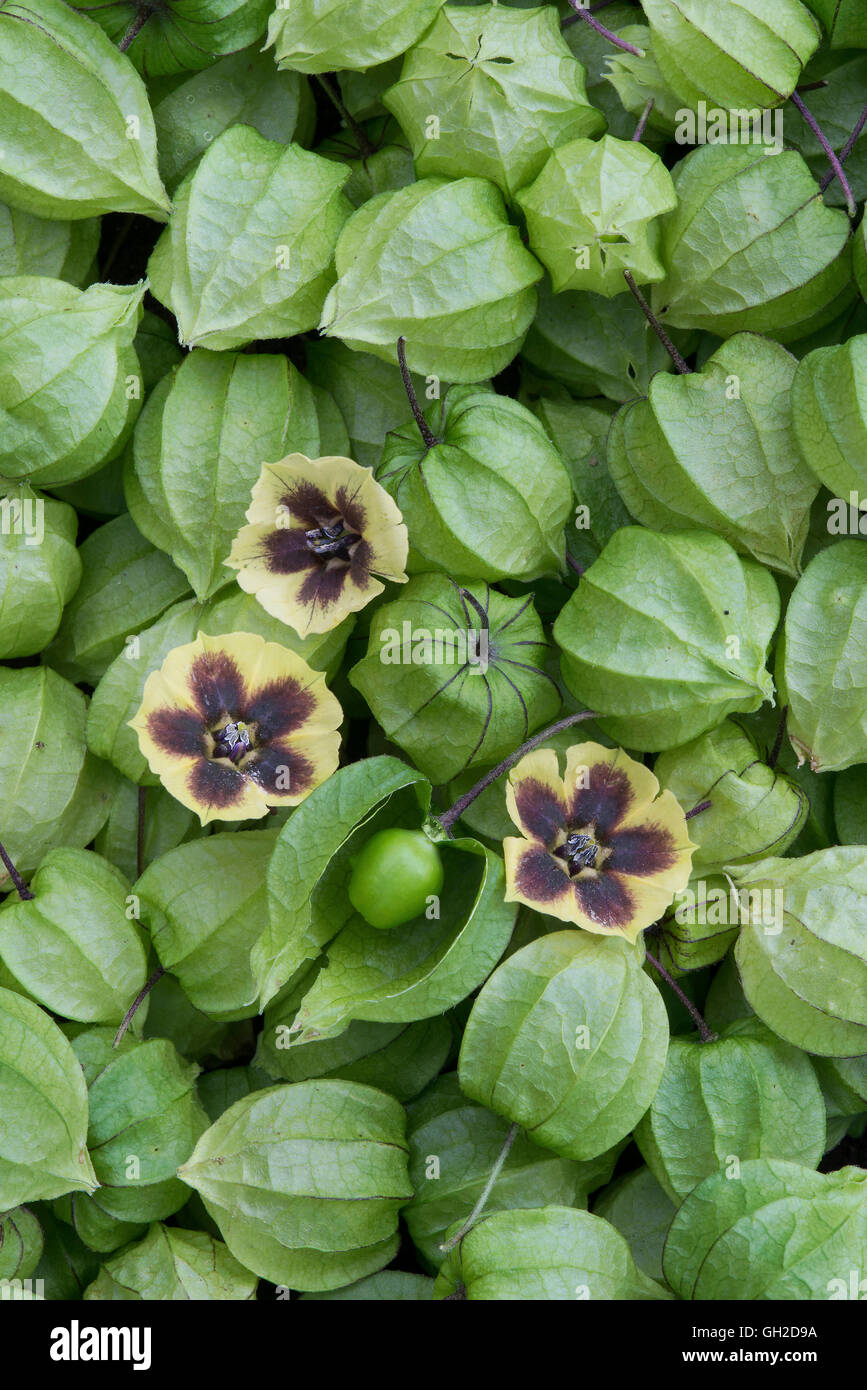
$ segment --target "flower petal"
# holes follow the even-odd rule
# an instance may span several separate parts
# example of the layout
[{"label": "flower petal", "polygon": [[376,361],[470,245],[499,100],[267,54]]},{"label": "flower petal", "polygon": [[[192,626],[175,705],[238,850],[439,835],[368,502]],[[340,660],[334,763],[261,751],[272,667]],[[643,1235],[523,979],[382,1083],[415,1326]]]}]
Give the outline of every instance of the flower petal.
[{"label": "flower petal", "polygon": [[565,783],[570,823],[574,829],[594,824],[601,835],[607,835],[629,815],[641,810],[651,803],[659,790],[659,784],[654,774],[619,748],[611,749],[592,742],[571,747],[567,752]]},{"label": "flower petal", "polygon": [[163,707],[148,714],[146,722],[146,730],[156,748],[177,758],[184,759],[195,758],[205,753],[204,727],[202,719],[198,712],[176,707]]},{"label": "flower petal", "polygon": [[568,872],[562,863],[541,847],[522,838],[505,838],[503,844],[507,886],[505,901],[518,901],[566,921],[574,921],[574,897]]},{"label": "flower petal", "polygon": [[[373,477],[372,471],[343,456],[328,456],[313,460],[296,453],[277,463],[266,465],[254,488],[246,525],[236,537],[226,564],[238,572],[238,582],[245,592],[254,594],[265,609],[303,635],[331,630],[349,613],[359,610],[384,589],[371,575],[377,573],[395,582],[405,582],[409,536],[396,503]],[[356,539],[341,555],[316,555],[309,549],[302,532],[332,523],[338,516]]]},{"label": "flower petal", "polygon": [[559,767],[556,751],[548,749],[539,749],[527,755],[511,770],[506,788],[507,809],[513,822],[528,839],[536,841],[551,849],[563,835],[567,817],[563,780],[559,774]]}]

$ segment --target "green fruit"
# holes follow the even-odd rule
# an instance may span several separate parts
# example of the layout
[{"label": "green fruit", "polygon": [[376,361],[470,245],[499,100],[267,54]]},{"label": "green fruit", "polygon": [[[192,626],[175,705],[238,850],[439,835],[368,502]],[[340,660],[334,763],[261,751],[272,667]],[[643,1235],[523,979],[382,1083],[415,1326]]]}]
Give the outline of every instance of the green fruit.
[{"label": "green fruit", "polygon": [[371,926],[381,929],[391,929],[409,922],[426,908],[428,897],[439,895],[445,879],[439,851],[423,832],[400,829],[385,829],[374,834],[352,861],[352,872],[348,887],[348,896],[353,906]]}]

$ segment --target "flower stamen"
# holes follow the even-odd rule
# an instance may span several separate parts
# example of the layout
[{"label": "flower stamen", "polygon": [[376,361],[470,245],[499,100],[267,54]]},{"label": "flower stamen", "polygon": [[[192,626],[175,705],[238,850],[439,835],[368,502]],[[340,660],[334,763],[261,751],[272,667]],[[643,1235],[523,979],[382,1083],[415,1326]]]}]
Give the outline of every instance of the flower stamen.
[{"label": "flower stamen", "polygon": [[246,723],[240,720],[227,722],[222,728],[212,734],[214,744],[212,758],[228,758],[233,765],[238,764],[253,747],[253,739],[251,731]]},{"label": "flower stamen", "polygon": [[339,557],[343,558],[347,556],[351,548],[360,540],[360,536],[347,528],[343,518],[339,517],[333,522],[305,531],[305,538],[307,549],[317,556]]}]

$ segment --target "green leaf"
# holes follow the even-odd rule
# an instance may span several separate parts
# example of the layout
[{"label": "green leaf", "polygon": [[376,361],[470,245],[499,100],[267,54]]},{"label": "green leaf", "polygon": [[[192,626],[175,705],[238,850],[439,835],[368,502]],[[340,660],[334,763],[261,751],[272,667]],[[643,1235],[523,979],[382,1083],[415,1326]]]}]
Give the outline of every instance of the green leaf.
[{"label": "green leaf", "polygon": [[133,1240],[137,1240],[145,1233],[146,1227],[143,1223],[123,1221],[103,1211],[87,1194],[75,1193],[56,1200],[51,1207],[59,1218],[68,1223],[85,1246],[102,1254],[111,1253]]},{"label": "green leaf", "polygon": [[[675,977],[701,970],[722,960],[736,936],[741,914],[736,900],[732,900],[730,882],[721,874],[711,873],[706,879],[701,869],[694,874],[683,892],[677,895],[661,921],[654,951],[663,967]],[[697,836],[694,820],[690,825],[690,837]]]},{"label": "green leaf", "polygon": [[142,704],[142,692],[148,674],[159,667],[172,648],[194,641],[199,631],[214,636],[233,631],[252,632],[301,654],[312,667],[328,671],[337,665],[353,624],[345,622],[328,633],[300,639],[289,627],[267,614],[253,596],[241,593],[233,583],[203,604],[190,600],[174,605],[153,626],[143,631],[111,664],[96,689],[89,709],[87,734],[90,747],[132,781],[145,785],[157,785],[157,776],[149,772],[136,735],[127,725]]},{"label": "green leaf", "polygon": [[18,1207],[0,1215],[0,1279],[4,1280],[29,1278],[34,1272],[42,1256],[44,1245],[43,1233],[37,1217],[26,1207]]},{"label": "green leaf", "polygon": [[834,816],[837,833],[842,844],[867,845],[867,768],[861,765],[844,770],[834,780]]},{"label": "green leaf", "polygon": [[[795,435],[802,458],[814,475],[839,499],[845,499],[847,520],[851,492],[856,492],[855,507],[862,506],[858,499],[867,495],[867,469],[864,462],[867,445],[867,335],[859,335],[837,346],[820,347],[808,354],[798,366],[792,385],[792,415]],[[835,534],[829,519],[828,531]]]},{"label": "green leaf", "polygon": [[[867,145],[862,130],[852,147],[849,140],[858,123],[863,107],[864,88],[867,81],[867,56],[862,52],[833,52],[823,47],[806,72],[811,82],[828,83],[809,90],[806,98],[811,113],[828,142],[838,155],[846,148],[846,177],[857,203],[862,202],[867,194]],[[786,141],[803,155],[815,178],[821,183],[829,169],[828,156],[814,131],[797,109],[789,107],[785,114]],[[846,193],[835,177],[822,195],[830,205],[846,206]],[[828,338],[828,342],[839,342],[844,335],[837,333]]]},{"label": "green leaf", "polygon": [[429,1301],[433,1295],[433,1280],[421,1275],[395,1270],[383,1270],[344,1288],[322,1293],[309,1293],[301,1295],[301,1301],[313,1300],[342,1301]]},{"label": "green leaf", "polygon": [[[272,0],[161,0],[145,16],[145,22],[129,43],[126,51],[133,64],[150,77],[208,67],[215,58],[246,47],[264,34]],[[140,0],[113,0],[95,5],[89,0],[70,0],[76,7],[89,13],[104,30],[113,44],[121,41],[142,14]]]},{"label": "green leaf", "polygon": [[639,1271],[622,1236],[606,1220],[558,1204],[532,1210],[499,1212],[478,1223],[450,1254],[435,1285],[434,1298],[439,1300],[463,1288],[468,1300],[500,1301],[639,1301],[668,1299],[672,1296]]},{"label": "green leaf", "polygon": [[563,652],[562,671],[568,687],[583,706],[598,711],[601,729],[624,746],[652,751],[678,746],[715,726],[730,713],[755,710],[773,697],[773,682],[763,663],[779,617],[779,595],[771,575],[752,561],[740,559],[725,541],[703,530],[666,535],[635,526],[617,530],[569,600],[554,625],[554,637]]},{"label": "green leaf", "polygon": [[744,330],[773,334],[780,342],[790,342],[831,321],[852,298],[848,219],[844,210],[825,207],[805,160],[794,150],[777,151],[775,146],[710,144],[690,152],[677,166],[674,180],[679,206],[662,221],[662,257],[669,271],[665,280],[653,288],[652,303],[662,322],[679,328],[699,327],[723,337]]},{"label": "green leaf", "polygon": [[[371,625],[367,654],[349,673],[350,683],[359,690],[390,740],[399,745],[434,783],[447,782],[470,766],[492,764],[509,754],[534,730],[553,720],[560,706],[560,692],[542,668],[545,658],[544,635],[531,598],[512,599],[478,583],[462,591],[454,580],[441,575],[418,575],[407,584],[397,599],[376,609]],[[470,606],[462,596],[469,592],[476,601]],[[485,626],[475,607],[485,610]]]},{"label": "green leaf", "polygon": [[216,1021],[234,1021],[252,1016],[258,1011],[256,986],[251,969],[250,951],[267,926],[266,870],[277,837],[274,830],[227,832],[196,839],[171,850],[152,863],[134,887],[141,902],[141,916],[161,965],[178,979],[192,1005]]},{"label": "green leaf", "polygon": [[406,188],[376,196],[351,216],[336,244],[337,281],[325,302],[319,331],[392,362],[396,360],[397,337],[406,336],[406,357],[411,370],[452,382],[478,382],[503,370],[518,350],[536,309],[535,285],[543,269],[524,247],[516,228],[508,223],[501,193],[486,180],[427,178]]},{"label": "green leaf", "polygon": [[[348,455],[364,466],[374,468],[379,461],[388,432],[406,419],[407,399],[398,368],[370,354],[351,350],[338,339],[313,338],[306,345],[306,377],[315,386],[326,389],[334,399],[346,423],[350,441]],[[413,373],[413,385],[419,398],[424,398],[425,380]],[[340,452],[329,448],[322,453]]]},{"label": "green leaf", "polygon": [[739,334],[718,348],[699,372],[675,376],[659,374],[651,382],[648,399],[625,406],[614,419],[608,443],[608,466],[625,505],[640,523],[666,532],[703,527],[725,538],[736,550],[797,578],[810,520],[810,509],[819,487],[797,455],[789,395],[797,361],[778,344],[751,334]]},{"label": "green leaf", "polygon": [[175,1176],[178,1166],[188,1158],[209,1121],[197,1097],[194,1082],[200,1068],[182,1059],[169,1041],[157,1039],[141,1042],[126,1034],[119,1048],[113,1048],[114,1029],[92,1028],[80,1033],[71,1043],[88,1085],[89,1113],[87,1144],[100,1185],[93,1199],[103,1213],[128,1221],[144,1222],[162,1219],[177,1212],[189,1198],[185,1184]]},{"label": "green leaf", "polygon": [[314,393],[294,366],[282,355],[218,353],[198,349],[188,354],[176,372],[162,381],[152,393],[141,416],[125,472],[125,491],[132,516],[142,534],[170,555],[187,576],[198,598],[203,602],[225,584],[227,573],[224,562],[242,525],[264,463],[277,461],[296,451],[317,458],[320,454],[320,429]]},{"label": "green leaf", "polygon": [[718,872],[725,866],[753,861],[771,854],[782,854],[796,839],[807,818],[809,805],[806,794],[791,779],[762,761],[752,738],[730,719],[685,747],[662,754],[653,767],[662,787],[670,789],[687,813],[708,799],[711,804],[690,822],[689,837],[698,847],[692,859],[693,874]]},{"label": "green leaf", "polygon": [[551,399],[544,396],[532,402],[532,408],[561,457],[571,480],[575,505],[574,524],[566,527],[566,549],[585,569],[597,558],[615,530],[630,523],[630,517],[612,480],[606,461],[606,445],[614,403],[602,402],[591,404],[577,403],[569,399]]},{"label": "green leaf", "polygon": [[307,80],[296,72],[278,72],[271,56],[252,47],[220,59],[204,71],[191,76],[154,103],[153,114],[157,134],[159,170],[166,186],[172,193],[218,135],[233,125],[250,125],[268,140],[307,145],[315,120],[315,107]]},{"label": "green leaf", "polygon": [[15,895],[7,899],[0,914],[0,954],[5,965],[39,1003],[61,1017],[92,1023],[119,1024],[147,978],[147,957],[143,934],[130,915],[130,885],[120,872],[98,855],[83,849],[54,849],[45,856],[31,882],[32,900],[20,901]]},{"label": "green leaf", "polygon": [[184,1181],[200,1194],[231,1251],[246,1267],[280,1285],[312,1291],[335,1289],[384,1267],[396,1251],[398,1209],[413,1194],[408,1182],[404,1111],[397,1101],[367,1086],[336,1080],[320,1080],[272,1087],[241,1099],[207,1130],[180,1171]]},{"label": "green leaf", "polygon": [[253,1065],[217,1069],[203,1074],[198,1078],[197,1087],[199,1097],[211,1121],[216,1121],[228,1108],[239,1100],[256,1091],[268,1088],[273,1083],[267,1074]]},{"label": "green leaf", "polygon": [[82,581],[67,607],[55,639],[47,646],[43,658],[65,678],[95,686],[113,660],[124,651],[132,637],[155,622],[166,609],[188,595],[189,586],[181,570],[162,552],[146,541],[130,516],[125,513],[89,534],[77,553],[83,570]]},{"label": "green leaf", "polygon": [[81,1299],[84,1288],[98,1273],[100,1257],[86,1247],[70,1227],[56,1217],[49,1206],[43,1204],[39,1209],[39,1219],[45,1239],[44,1253],[37,1267],[35,1278],[43,1281],[45,1301],[76,1301]]},{"label": "green leaf", "polygon": [[664,1070],[669,1023],[660,993],[642,970],[634,948],[623,941],[578,931],[557,931],[532,942],[502,963],[484,986],[472,1008],[461,1047],[459,1073],[462,1090],[473,1099],[532,1132],[534,1140],[566,1158],[593,1159],[627,1136],[650,1105]]},{"label": "green leaf", "polygon": [[653,54],[664,80],[692,107],[700,100],[723,108],[775,106],[790,96],[799,80],[803,68],[818,46],[821,36],[818,25],[800,0],[777,0],[770,15],[761,0],[657,0],[642,0],[642,8],[649,24]]},{"label": "green leaf", "polygon": [[411,145],[418,177],[475,175],[488,178],[509,198],[538,175],[549,154],[560,145],[580,137],[597,135],[605,128],[604,116],[587,102],[583,69],[572,55],[560,30],[556,9],[546,5],[529,11],[496,6],[462,8],[452,4],[440,10],[433,25],[406,54],[399,80],[383,96],[384,105],[397,118]]},{"label": "green leaf", "polygon": [[[782,1039],[818,1055],[847,1056],[867,1054],[867,949],[862,922],[863,895],[867,888],[867,851],[859,847],[833,847],[796,859],[769,858],[732,874],[740,895],[750,894],[749,921],[742,926],[736,948],[736,961],[747,1000],[762,1020]],[[782,912],[765,910],[771,900]]]},{"label": "green leaf", "polygon": [[587,290],[611,297],[629,291],[623,273],[628,270],[639,284],[662,280],[666,271],[659,257],[659,216],[675,207],[677,201],[671,176],[659,157],[642,144],[605,135],[600,140],[576,139],[554,151],[534,182],[516,197],[526,216],[530,246],[549,272],[554,290]]},{"label": "green leaf", "polygon": [[0,472],[7,481],[27,480],[35,485],[68,483],[89,474],[120,452],[142,404],[138,363],[132,345],[140,315],[145,284],[127,287],[96,284],[83,292],[63,281],[34,276],[0,279]]},{"label": "green leaf", "polygon": [[[394,934],[376,930],[350,908],[344,886],[350,866],[346,855],[338,866],[344,892],[340,894],[337,872],[328,887],[342,901],[338,910],[349,914],[337,936],[328,945],[325,965],[304,997],[295,1022],[300,1042],[337,1035],[354,1019],[376,1022],[403,1022],[432,1017],[456,1005],[481,984],[505,951],[514,923],[514,907],[503,901],[504,876],[501,858],[471,839],[459,839],[441,844],[446,879],[439,900]],[[471,869],[464,855],[480,861]]]},{"label": "green leaf", "polygon": [[664,1265],[667,1279],[680,1297],[693,1300],[793,1301],[859,1298],[860,1290],[850,1291],[850,1270],[857,1270],[856,1287],[867,1256],[867,1173],[852,1167],[825,1174],[815,1173],[799,1164],[778,1160],[754,1159],[741,1164],[739,1176],[734,1178],[723,1172],[707,1178],[688,1196],[675,1217],[665,1246]]},{"label": "green leaf", "polygon": [[352,208],[340,190],[348,177],[347,169],[295,145],[268,140],[250,126],[238,125],[226,129],[211,145],[177,191],[172,221],[159,240],[148,265],[152,293],[177,317],[181,343],[215,349],[237,348],[258,339],[289,337],[315,327],[333,277],[331,265],[338,234]]},{"label": "green leaf", "polygon": [[672,1038],[662,1080],[648,1112],[636,1127],[635,1140],[647,1164],[672,1201],[679,1204],[705,1177],[752,1158],[785,1158],[815,1169],[825,1150],[825,1104],[810,1059],[796,1048],[779,1040],[755,1018],[733,1023],[720,1038],[709,1042]]},{"label": "green leaf", "polygon": [[297,0],[290,6],[277,5],[269,22],[267,47],[273,46],[278,67],[286,67],[309,73],[324,73],[346,69],[366,69],[395,57],[416,41],[432,23],[444,0]]},{"label": "green leaf", "polygon": [[259,1062],[273,1078],[294,1082],[325,1077],[349,1080],[372,1086],[404,1103],[420,1093],[440,1072],[452,1047],[453,1037],[451,1023],[445,1018],[431,1018],[409,1023],[379,1023],[353,1022],[340,1036],[301,1044],[292,1044],[291,1027],[297,1008],[294,992],[289,1001],[277,1000],[265,1011],[264,1025],[256,1055]]},{"label": "green leaf", "polygon": [[105,1262],[98,1277],[84,1292],[83,1300],[98,1301],[182,1301],[189,1300],[248,1301],[254,1299],[258,1283],[257,1277],[239,1263],[223,1244],[203,1232],[180,1229],[155,1223],[140,1242]]},{"label": "green leaf", "polygon": [[638,1268],[645,1274],[660,1283],[664,1280],[662,1261],[665,1238],[677,1208],[665,1193],[648,1167],[644,1166],[622,1176],[606,1187],[593,1203],[594,1214],[608,1221],[626,1240]]},{"label": "green leaf", "polygon": [[19,207],[0,205],[0,276],[46,276],[65,280],[80,286],[93,270],[99,241],[100,224],[97,218],[67,222],[45,219],[23,211]]},{"label": "green leaf", "polygon": [[142,1031],[144,1038],[169,1040],[184,1059],[211,1066],[228,1066],[245,1059],[251,1054],[254,1043],[251,1024],[247,1021],[230,1024],[214,1022],[193,1007],[177,980],[167,973],[161,977],[148,996],[147,1016]]},{"label": "green leaf", "polygon": [[831,48],[867,47],[867,18],[857,0],[804,0],[808,7],[823,23]]},{"label": "green leaf", "polygon": [[[443,1261],[442,1245],[447,1229],[466,1218],[485,1187],[508,1133],[508,1122],[462,1095],[456,1073],[441,1076],[408,1110],[409,1172],[415,1195],[402,1214],[411,1238],[425,1266],[435,1271]],[[554,1205],[586,1208],[588,1193],[608,1180],[618,1153],[613,1150],[589,1162],[577,1163],[555,1155],[519,1132],[484,1207],[487,1216],[499,1211]]]},{"label": "green leaf", "polygon": [[6,989],[0,989],[0,1092],[2,1096],[3,1124],[0,1134],[0,1210],[5,1212],[25,1202],[56,1197],[71,1191],[92,1191],[99,1185],[86,1146],[88,1100],[83,1077],[72,1049],[55,1022],[34,1003]]},{"label": "green leaf", "polygon": [[780,703],[789,705],[787,733],[800,763],[808,760],[813,771],[836,771],[867,760],[867,713],[862,696],[867,679],[867,549],[858,540],[843,540],[822,551],[811,561],[792,595],[786,615],[783,639],[778,647],[776,670]]},{"label": "green leaf", "polygon": [[438,570],[472,579],[500,580],[508,578],[529,581],[563,569],[562,528],[570,512],[571,491],[562,460],[535,416],[515,399],[470,386],[450,388],[426,415],[436,443],[426,446],[414,422],[389,434],[375,477],[396,500],[408,530],[410,545],[409,572]]},{"label": "green leaf", "polygon": [[162,786],[139,789],[127,779],[119,779],[107,820],[94,841],[94,849],[116,867],[132,882],[138,875],[139,791],[144,797],[141,857],[144,868],[181,842],[201,831],[198,817],[188,808],[181,805]]},{"label": "green leaf", "polygon": [[6,0],[0,5],[0,43],[5,59],[0,80],[0,118],[4,127],[3,148],[0,152],[0,198],[30,214],[55,219],[82,219],[109,212],[139,213],[165,222],[171,205],[157,173],[154,124],[144,84],[127,59],[91,21],[60,0],[39,0],[38,8]]},{"label": "green leaf", "polygon": [[547,275],[539,288],[539,308],[522,348],[522,359],[544,377],[552,378],[566,386],[574,396],[604,395],[615,401],[630,401],[639,393],[646,393],[653,374],[672,369],[671,358],[630,297],[609,299],[586,291],[553,293]]},{"label": "green leaf", "polygon": [[[84,847],[98,833],[108,815],[116,779],[110,768],[88,754],[84,738],[87,703],[83,694],[47,667],[0,668],[0,839],[21,874],[35,870],[49,849],[60,847]],[[0,870],[0,886],[8,888],[8,873]]]},{"label": "green leaf", "polygon": [[353,208],[357,208],[377,194],[405,187],[415,182],[415,170],[411,151],[397,122],[386,115],[360,125],[357,133],[343,129],[317,146],[317,153],[340,162],[351,171],[343,191]]},{"label": "green leaf", "polygon": [[[349,845],[358,844],[355,832],[368,825],[372,816],[404,788],[418,788],[409,801],[407,813],[429,801],[430,791],[421,775],[395,758],[372,758],[339,769],[297,807],[280,833],[268,868],[269,924],[252,951],[252,966],[263,1008],[303,966],[314,960],[353,912],[344,891],[350,868],[347,861],[341,875],[342,894],[336,898],[329,890],[338,855],[347,860]],[[338,903],[340,914],[335,920],[331,913]],[[400,798],[401,810],[407,803],[407,798]],[[324,912],[319,901],[329,904]]]},{"label": "green leaf", "polygon": [[70,602],[81,580],[82,566],[75,544],[77,521],[74,511],[64,503],[38,495],[24,483],[0,488],[0,647],[0,658],[5,659],[35,655],[53,638],[61,621],[64,606]]}]

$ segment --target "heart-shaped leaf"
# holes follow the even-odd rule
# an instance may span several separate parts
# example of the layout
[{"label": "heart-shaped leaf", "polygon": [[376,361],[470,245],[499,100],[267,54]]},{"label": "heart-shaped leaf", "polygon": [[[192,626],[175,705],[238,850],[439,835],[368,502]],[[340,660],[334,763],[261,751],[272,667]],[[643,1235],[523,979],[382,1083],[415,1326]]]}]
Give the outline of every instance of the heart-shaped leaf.
[{"label": "heart-shaped leaf", "polygon": [[650,1105],[663,1073],[669,1032],[666,1011],[659,992],[645,974],[631,944],[577,930],[550,933],[507,958],[485,984],[470,1013],[459,1057],[460,1084],[466,1095],[532,1132],[535,1141],[569,1159],[595,1159],[628,1134]]}]

